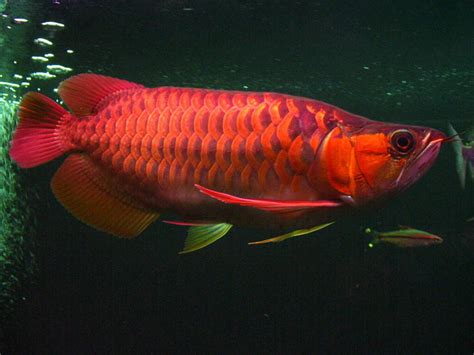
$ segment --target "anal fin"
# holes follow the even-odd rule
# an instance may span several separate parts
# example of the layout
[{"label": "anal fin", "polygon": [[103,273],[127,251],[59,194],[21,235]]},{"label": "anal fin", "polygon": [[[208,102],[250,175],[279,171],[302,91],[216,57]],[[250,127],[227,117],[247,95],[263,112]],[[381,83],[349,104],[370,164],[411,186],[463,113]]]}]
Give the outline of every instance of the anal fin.
[{"label": "anal fin", "polygon": [[145,207],[121,190],[112,179],[104,175],[100,168],[95,165],[90,158],[81,154],[73,154],[64,161],[52,179],[51,186],[54,194],[61,204],[77,218],[83,222],[95,228],[120,237],[132,238],[140,234],[145,228],[159,217],[159,213]]}]

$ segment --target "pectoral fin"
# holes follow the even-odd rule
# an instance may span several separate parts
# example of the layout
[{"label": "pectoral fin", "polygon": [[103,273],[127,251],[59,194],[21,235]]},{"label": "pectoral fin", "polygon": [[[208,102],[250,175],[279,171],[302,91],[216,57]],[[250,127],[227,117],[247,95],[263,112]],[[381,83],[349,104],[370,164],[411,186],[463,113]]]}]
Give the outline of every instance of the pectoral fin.
[{"label": "pectoral fin", "polygon": [[271,243],[275,243],[283,241],[287,239],[293,238],[299,236],[306,235],[315,232],[324,228],[336,222],[333,221],[328,223],[316,226],[311,228],[305,229],[300,229],[275,237],[264,240],[253,242],[248,243],[249,245],[253,245]]},{"label": "pectoral fin", "polygon": [[313,201],[287,200],[256,199],[243,198],[220,192],[206,188],[197,184],[195,186],[204,194],[223,202],[226,203],[252,207],[262,210],[279,213],[291,212],[304,209],[326,207],[335,207],[343,205],[342,201],[323,200]]},{"label": "pectoral fin", "polygon": [[179,254],[189,253],[203,248],[216,241],[225,235],[231,229],[232,225],[227,223],[218,223],[220,224],[203,225],[190,227],[188,231],[188,235],[185,241],[185,245],[183,250]]}]

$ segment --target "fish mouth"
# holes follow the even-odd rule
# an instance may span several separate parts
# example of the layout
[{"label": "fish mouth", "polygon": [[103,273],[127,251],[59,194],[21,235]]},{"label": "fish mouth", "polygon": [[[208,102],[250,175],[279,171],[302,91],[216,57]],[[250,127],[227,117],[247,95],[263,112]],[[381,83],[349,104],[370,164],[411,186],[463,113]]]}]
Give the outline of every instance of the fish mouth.
[{"label": "fish mouth", "polygon": [[[445,137],[441,132],[431,131],[426,134],[421,143],[424,147],[413,160],[408,162],[403,168],[394,184],[398,191],[402,191],[406,189],[424,175],[434,163],[441,147],[442,143],[453,141],[456,136]],[[430,139],[435,132],[443,136],[430,140]]]}]

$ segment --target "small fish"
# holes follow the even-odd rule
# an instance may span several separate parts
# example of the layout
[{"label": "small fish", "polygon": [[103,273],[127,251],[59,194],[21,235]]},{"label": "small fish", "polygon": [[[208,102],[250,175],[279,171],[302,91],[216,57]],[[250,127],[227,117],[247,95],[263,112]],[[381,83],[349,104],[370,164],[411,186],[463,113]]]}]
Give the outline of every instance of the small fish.
[{"label": "small fish", "polygon": [[45,56],[43,57],[50,59],[48,58],[53,58],[55,55],[52,53],[47,53],[43,55]]},{"label": "small fish", "polygon": [[391,244],[401,248],[429,246],[439,244],[443,242],[442,238],[433,234],[423,231],[407,227],[400,226],[399,230],[384,232],[380,232],[367,228],[364,232],[373,236],[373,240],[369,243],[369,247],[372,247],[377,244],[382,242]]},{"label": "small fish", "polygon": [[46,39],[42,38],[38,38],[34,40],[34,43],[38,45],[43,47],[52,46],[53,44],[54,43]]},{"label": "small fish", "polygon": [[4,86],[12,88],[19,88],[20,86],[19,84],[8,82],[1,82],[0,80],[0,86]]},{"label": "small fish", "polygon": [[235,226],[294,231],[256,243],[272,243],[307,234],[323,228],[353,209],[371,205],[400,193],[417,181],[433,164],[446,137],[443,133],[432,128],[373,121],[317,100],[270,92],[233,91],[172,87],[145,88],[140,84],[94,74],[79,74],[60,83],[58,93],[71,112],[44,95],[32,91],[25,95],[19,107],[19,122],[12,141],[10,156],[21,168],[32,168],[64,155],[68,155],[54,176],[51,185],[56,198],[78,219],[98,229],[120,237],[132,238],[137,236],[164,213],[179,215],[183,219],[172,223],[190,227],[183,252],[198,250],[222,238]]},{"label": "small fish", "polygon": [[48,72],[33,72],[35,73],[31,73],[30,76],[35,79],[46,80],[48,80],[56,77],[57,76]]},{"label": "small fish", "polygon": [[13,18],[12,20],[14,24],[24,24],[28,22],[28,19],[22,18]]},{"label": "small fish", "polygon": [[65,74],[70,72],[74,69],[71,68],[56,64],[51,64],[53,65],[47,65],[47,71],[53,74]]},{"label": "small fish", "polygon": [[33,62],[44,63],[49,61],[49,59],[47,57],[43,56],[32,56],[31,58]]},{"label": "small fish", "polygon": [[57,30],[62,29],[66,26],[63,24],[58,22],[52,21],[47,21],[40,24],[46,29],[49,30]]}]

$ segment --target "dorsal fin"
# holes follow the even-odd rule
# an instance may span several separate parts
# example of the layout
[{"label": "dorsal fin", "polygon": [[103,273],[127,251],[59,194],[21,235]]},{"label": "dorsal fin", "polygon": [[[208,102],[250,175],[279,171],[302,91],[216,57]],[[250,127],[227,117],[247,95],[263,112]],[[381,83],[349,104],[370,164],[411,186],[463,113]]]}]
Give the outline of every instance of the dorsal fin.
[{"label": "dorsal fin", "polygon": [[77,115],[81,116],[95,114],[99,105],[105,98],[113,93],[123,90],[138,88],[143,88],[143,85],[138,84],[124,80],[114,78],[95,74],[80,74],[69,78],[60,84],[58,90],[59,95],[69,108]]}]

